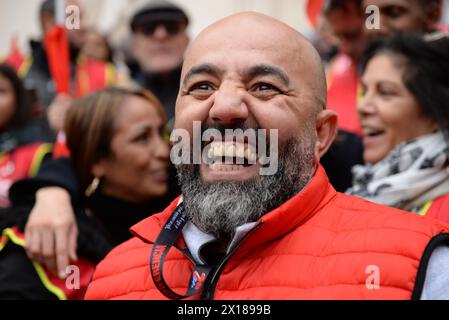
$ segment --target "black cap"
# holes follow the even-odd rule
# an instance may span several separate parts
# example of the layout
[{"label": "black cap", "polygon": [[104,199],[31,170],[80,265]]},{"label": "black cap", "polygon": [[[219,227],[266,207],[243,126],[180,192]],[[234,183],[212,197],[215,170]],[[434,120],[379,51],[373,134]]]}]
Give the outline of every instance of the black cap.
[{"label": "black cap", "polygon": [[154,0],[145,5],[137,10],[134,14],[131,19],[130,25],[133,32],[137,26],[142,25],[146,23],[160,20],[179,21],[183,21],[187,26],[189,20],[185,12],[181,8],[170,2],[163,0]]}]

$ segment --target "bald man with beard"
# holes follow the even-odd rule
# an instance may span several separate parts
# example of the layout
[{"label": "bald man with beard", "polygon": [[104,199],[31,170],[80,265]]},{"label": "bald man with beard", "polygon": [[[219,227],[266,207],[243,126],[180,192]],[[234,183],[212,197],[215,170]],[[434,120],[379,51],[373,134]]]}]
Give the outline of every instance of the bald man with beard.
[{"label": "bald man with beard", "polygon": [[[318,54],[304,37],[287,25],[270,17],[255,13],[241,13],[223,19],[206,28],[191,45],[185,57],[176,107],[175,131],[186,133],[194,142],[175,139],[174,150],[181,143],[189,159],[194,159],[195,139],[199,139],[203,156],[200,163],[178,162],[177,167],[182,193],[166,210],[143,221],[130,230],[136,237],[114,249],[98,266],[93,280],[86,294],[87,299],[398,299],[421,298],[422,293],[438,289],[426,279],[427,266],[433,250],[449,240],[449,227],[442,223],[335,192],[319,162],[335,137],[337,126],[337,115],[326,108],[326,88],[324,72]],[[239,142],[230,132],[248,132],[271,132],[266,142],[270,149],[269,163],[260,154],[262,139],[254,144],[247,136]],[[207,130],[212,130],[221,137],[203,139]],[[269,175],[263,170],[276,161],[276,170]],[[242,155],[246,159],[243,164],[237,162]],[[194,130],[197,123],[201,124],[201,131]]]}]

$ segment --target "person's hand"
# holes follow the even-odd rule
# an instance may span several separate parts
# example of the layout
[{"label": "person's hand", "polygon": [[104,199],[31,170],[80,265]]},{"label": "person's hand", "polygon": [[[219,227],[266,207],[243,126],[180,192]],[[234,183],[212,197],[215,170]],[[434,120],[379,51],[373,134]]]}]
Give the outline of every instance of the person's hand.
[{"label": "person's hand", "polygon": [[30,214],[25,230],[25,248],[29,258],[40,263],[53,273],[61,278],[65,278],[66,274],[66,269],[69,265],[69,261],[77,261],[76,251],[78,230],[72,206],[71,207],[70,196],[66,190],[59,187],[47,187],[39,190],[36,194],[36,202]]},{"label": "person's hand", "polygon": [[58,132],[62,130],[64,126],[65,116],[73,101],[73,99],[71,96],[64,94],[58,94],[48,108],[47,114],[48,120],[50,127],[54,132]]}]

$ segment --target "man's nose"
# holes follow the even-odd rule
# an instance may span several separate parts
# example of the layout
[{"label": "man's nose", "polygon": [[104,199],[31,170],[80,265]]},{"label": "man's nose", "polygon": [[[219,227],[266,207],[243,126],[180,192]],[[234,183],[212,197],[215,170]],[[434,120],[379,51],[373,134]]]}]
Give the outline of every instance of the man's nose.
[{"label": "man's nose", "polygon": [[153,34],[153,36],[155,39],[162,40],[168,38],[169,34],[165,26],[161,24],[159,24],[156,28]]},{"label": "man's nose", "polygon": [[246,104],[239,89],[233,86],[229,85],[221,88],[216,92],[212,107],[209,112],[209,116],[213,121],[218,122],[225,124],[229,124],[233,123],[244,122],[248,117],[248,109]]}]

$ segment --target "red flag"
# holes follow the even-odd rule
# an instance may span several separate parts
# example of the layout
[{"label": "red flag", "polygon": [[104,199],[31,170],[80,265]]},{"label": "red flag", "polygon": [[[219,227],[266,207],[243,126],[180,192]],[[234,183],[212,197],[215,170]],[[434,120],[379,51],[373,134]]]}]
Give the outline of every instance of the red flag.
[{"label": "red flag", "polygon": [[70,64],[69,43],[64,28],[56,25],[52,30],[45,35],[44,40],[44,44],[48,62],[53,80],[55,81],[57,93],[61,93],[70,94]]},{"label": "red flag", "polygon": [[306,10],[308,18],[310,22],[313,27],[316,27],[318,20],[318,18],[321,12],[323,6],[324,0],[308,0]]},{"label": "red flag", "polygon": [[66,32],[63,25],[60,20],[61,14],[63,17],[64,11],[64,5],[63,7],[64,0],[55,0],[55,20],[60,22],[44,36],[44,44],[51,75],[56,85],[56,93],[61,93],[70,94],[70,58],[69,43]]}]

